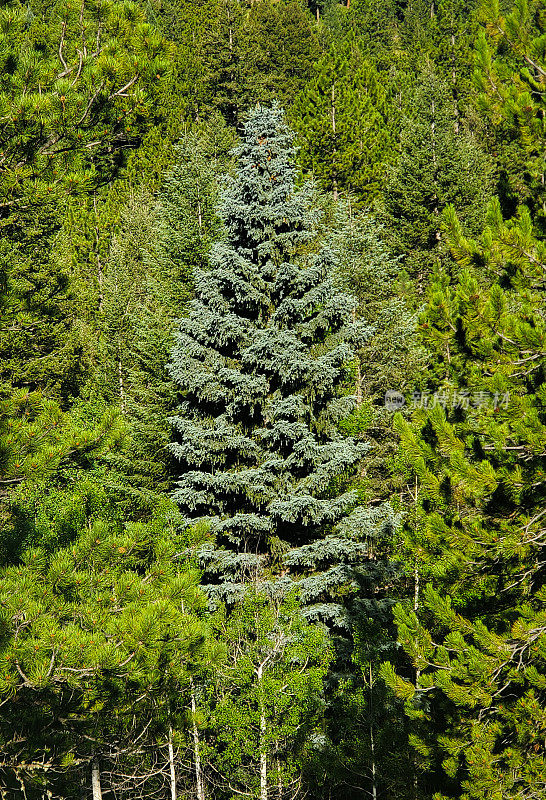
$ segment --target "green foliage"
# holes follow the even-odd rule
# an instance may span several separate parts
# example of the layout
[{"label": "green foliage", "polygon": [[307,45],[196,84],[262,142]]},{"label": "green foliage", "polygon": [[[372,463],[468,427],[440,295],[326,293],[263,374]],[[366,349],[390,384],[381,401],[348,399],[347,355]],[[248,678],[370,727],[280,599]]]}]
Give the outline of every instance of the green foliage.
[{"label": "green foliage", "polygon": [[[545,795],[544,455],[546,451],[544,273],[545,14],[542,0],[516,0],[514,6],[470,0],[349,1],[121,0],[9,0],[0,11],[0,463],[0,789],[3,800],[67,800],[101,794],[122,800],[163,800],[167,797],[346,800],[528,800]],[[320,197],[297,172],[293,139],[273,101],[280,101],[298,133],[300,167],[329,193]],[[406,401],[397,415],[385,399],[393,389]],[[167,498],[177,475],[180,510]],[[166,368],[174,330],[179,332],[169,375]],[[235,172],[229,152],[241,133]],[[175,442],[169,447],[171,414],[175,413]],[[233,175],[219,192],[218,174]]]},{"label": "green foliage", "polygon": [[455,115],[455,108],[446,85],[432,72],[423,73],[419,88],[415,94],[412,115],[404,121],[400,138],[401,154],[391,171],[385,193],[385,211],[396,252],[404,255],[404,265],[409,274],[422,288],[428,272],[439,260],[442,253],[442,239],[441,222],[443,209],[450,203],[454,206],[469,231],[474,232],[480,229],[484,214],[484,207],[490,196],[490,166],[487,157],[464,131],[458,130],[459,124]]},{"label": "green foliage", "polygon": [[151,77],[167,72],[168,64],[165,43],[144,19],[136,4],[119,2],[72,4],[60,1],[48,9],[46,18],[43,5],[31,9],[16,1],[3,8],[0,24],[3,71],[0,113],[5,123],[2,129],[2,182],[0,189],[4,212],[4,225],[16,224],[28,206],[48,202],[50,193],[82,191],[89,182],[108,179],[107,164],[115,163],[116,151],[130,143],[132,125],[137,130],[149,112]]},{"label": "green foliage", "polygon": [[[417,704],[432,691],[430,703],[421,706],[419,738],[430,752],[435,750],[449,779],[459,781],[464,799],[489,797],[492,786],[506,797],[516,797],[521,786],[542,792],[544,769],[539,741],[543,731],[544,707],[536,688],[543,680],[543,652],[533,637],[541,638],[544,610],[540,553],[543,537],[541,525],[544,485],[543,457],[546,434],[544,426],[544,323],[534,255],[542,246],[532,241],[527,213],[510,223],[503,223],[496,204],[491,212],[492,225],[483,233],[483,243],[466,244],[452,208],[447,214],[454,254],[465,267],[453,285],[440,273],[432,287],[422,324],[429,345],[436,354],[428,380],[435,402],[417,411],[411,423],[398,419],[402,456],[415,487],[414,512],[407,541],[414,553],[416,575],[433,581],[422,596],[423,615],[408,614],[401,606],[396,613],[400,639],[418,673],[413,690],[386,671],[385,676],[398,693]],[[527,250],[511,261],[512,246],[526,237]],[[466,265],[478,261],[482,270],[475,276]],[[442,699],[435,700],[439,692],[452,708],[447,718]]]},{"label": "green foliage", "polygon": [[499,195],[505,216],[513,214],[518,203],[527,203],[537,224],[544,231],[545,212],[544,175],[545,131],[544,98],[545,30],[544,10],[540,2],[519,2],[515,3],[509,14],[504,14],[496,2],[484,4],[483,15],[486,25],[477,42],[475,80],[480,93],[480,107],[492,123],[495,136],[495,144],[499,150]]},{"label": "green foliage", "polygon": [[8,398],[4,397],[0,403],[0,533],[2,540],[2,560],[11,558],[23,545],[13,526],[13,519],[15,495],[52,483],[76,465],[89,465],[100,455],[119,447],[123,436],[123,432],[118,413],[107,411],[91,423],[78,417],[77,413],[65,414],[54,401],[48,400],[39,393],[17,390]]},{"label": "green foliage", "polygon": [[393,147],[386,120],[387,102],[385,89],[376,70],[364,57],[357,45],[353,44],[341,50],[336,45],[316,65],[314,78],[296,100],[293,113],[296,128],[302,141],[301,156],[302,166],[316,177],[324,188],[333,192],[336,199],[338,191],[343,190],[355,196],[357,203],[368,205],[378,197],[385,174],[385,164]]},{"label": "green foliage", "polygon": [[228,164],[233,136],[219,117],[187,133],[175,147],[176,163],[165,175],[157,202],[146,196],[132,197],[122,215],[119,232],[111,243],[103,284],[103,307],[100,321],[104,340],[103,369],[99,388],[109,401],[117,405],[127,422],[132,444],[116,461],[116,468],[125,475],[124,488],[132,503],[146,505],[150,494],[168,490],[170,456],[168,450],[170,430],[166,417],[176,404],[175,388],[165,369],[176,321],[193,293],[193,271],[205,264],[212,237],[218,233],[219,222],[215,212],[217,173]]},{"label": "green foliage", "polygon": [[86,342],[91,335],[78,313],[67,267],[60,260],[58,232],[71,204],[116,176],[128,146],[133,148],[148,125],[155,95],[168,68],[168,47],[134,4],[118,2],[76,4],[59,2],[46,10],[41,3],[31,9],[18,1],[3,7],[0,20],[0,57],[3,77],[0,89],[1,151],[0,204],[4,240],[0,249],[4,315],[7,323],[0,335],[1,376],[14,385],[45,389],[66,402],[77,394],[90,369]]},{"label": "green foliage", "polygon": [[3,788],[17,792],[20,785],[33,798],[44,784],[55,796],[70,797],[99,752],[104,766],[110,763],[112,784],[117,774],[133,768],[138,748],[133,747],[135,736],[147,760],[146,717],[154,713],[154,737],[165,735],[169,701],[190,684],[191,677],[208,658],[209,634],[199,615],[204,603],[196,584],[196,574],[180,564],[175,554],[185,539],[177,536],[168,511],[148,525],[135,523],[116,528],[99,519],[81,530],[74,543],[51,552],[37,546],[26,551],[19,565],[3,569],[0,599],[2,610],[0,694],[3,706],[0,733],[3,755]]},{"label": "green foliage", "polygon": [[219,612],[214,623],[216,634],[227,645],[227,658],[217,677],[218,688],[207,722],[216,746],[210,756],[217,778],[212,781],[217,797],[231,797],[233,792],[244,792],[253,797],[260,797],[260,787],[285,796],[301,779],[302,766],[321,740],[321,725],[324,712],[323,681],[332,654],[325,629],[307,622],[302,614],[295,594],[279,602],[259,593],[259,586],[247,593],[243,602],[229,616]]}]

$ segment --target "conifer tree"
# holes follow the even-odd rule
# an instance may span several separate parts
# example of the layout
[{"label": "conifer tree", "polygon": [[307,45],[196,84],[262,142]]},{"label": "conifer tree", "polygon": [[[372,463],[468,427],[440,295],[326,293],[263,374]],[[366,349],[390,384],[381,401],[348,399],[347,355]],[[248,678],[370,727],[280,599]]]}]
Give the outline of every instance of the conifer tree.
[{"label": "conifer tree", "polygon": [[63,547],[51,549],[46,541],[25,550],[18,564],[1,570],[2,646],[0,741],[2,748],[2,790],[12,796],[36,800],[44,796],[67,798],[87,793],[92,781],[105,792],[119,789],[123,798],[134,798],[140,785],[151,798],[168,787],[169,770],[166,757],[157,758],[157,749],[166,749],[170,726],[182,722],[181,695],[187,690],[192,674],[210,659],[216,648],[200,615],[204,599],[197,585],[197,573],[176,560],[176,552],[189,541],[176,532],[176,510],[167,507],[148,525],[129,523],[124,526],[109,523],[107,503],[77,531],[76,539]]},{"label": "conifer tree", "polygon": [[301,143],[301,163],[336,199],[340,191],[350,192],[359,203],[370,205],[378,196],[384,176],[388,150],[392,146],[387,120],[387,100],[385,90],[373,65],[365,60],[357,45],[351,42],[341,49],[336,45],[317,63],[315,77],[298,97],[292,114]]},{"label": "conifer tree", "polygon": [[6,295],[4,322],[0,330],[1,374],[14,385],[45,389],[67,404],[70,397],[77,396],[90,368],[86,342],[91,337],[79,312],[70,280],[70,271],[59,257],[59,230],[73,202],[112,180],[123,163],[126,149],[137,145],[144,130],[149,126],[151,107],[168,66],[166,42],[144,19],[143,12],[131,3],[82,4],[77,8],[72,3],[56,2],[46,7],[41,1],[30,6],[16,0],[5,5],[0,12],[0,60],[4,77],[0,91],[0,113],[3,121],[0,136],[0,206],[3,240],[0,249],[1,272],[5,275]]},{"label": "conifer tree", "polygon": [[99,455],[118,447],[124,434],[118,414],[113,410],[107,410],[92,424],[74,414],[64,413],[56,402],[47,399],[41,393],[5,386],[0,401],[0,564],[16,560],[25,544],[23,534],[14,524],[15,500],[22,492],[28,492],[31,487],[53,486],[62,474],[77,464],[91,463]]},{"label": "conifer tree", "polygon": [[217,174],[225,169],[234,137],[218,113],[214,118],[188,132],[175,147],[176,162],[166,174],[156,202],[144,195],[134,197],[122,214],[121,229],[112,242],[109,257],[105,265],[103,312],[99,321],[105,344],[101,377],[95,381],[108,401],[117,405],[127,421],[132,441],[131,448],[125,449],[116,462],[124,476],[122,483],[135,500],[143,501],[148,493],[169,490],[169,426],[165,416],[175,403],[174,386],[165,369],[171,343],[175,319],[193,294],[193,269],[205,266],[211,240],[219,225],[215,211]]},{"label": "conifer tree", "polygon": [[469,232],[477,234],[483,223],[485,207],[490,196],[491,167],[486,156],[461,128],[455,114],[455,107],[447,85],[432,70],[424,73],[419,87],[415,92],[411,114],[404,122],[400,137],[401,155],[390,171],[385,193],[385,212],[396,253],[404,255],[404,265],[411,277],[422,283],[432,267],[445,252],[442,242],[442,211],[449,203],[453,204]]},{"label": "conifer tree", "polygon": [[324,628],[309,623],[302,614],[295,592],[281,601],[250,590],[241,604],[230,615],[223,610],[214,619],[215,630],[227,648],[227,655],[216,677],[211,707],[207,715],[207,739],[216,745],[208,748],[209,774],[215,797],[224,798],[240,792],[265,800],[269,797],[288,798],[300,795],[303,767],[320,738],[324,721],[324,679],[331,656],[331,646]]},{"label": "conifer tree", "polygon": [[312,66],[320,52],[313,22],[300,0],[291,0],[281,3],[265,1],[251,5],[244,27],[241,54],[244,66],[244,81],[243,108],[247,108],[256,103],[269,104],[276,100],[284,107],[289,108],[296,95],[306,84],[312,73]]},{"label": "conifer tree", "polygon": [[516,2],[508,13],[501,9],[498,2],[485,3],[482,10],[485,26],[477,37],[475,82],[480,93],[479,106],[492,126],[495,138],[491,145],[495,152],[499,166],[498,192],[504,215],[508,217],[514,214],[519,203],[525,203],[531,211],[535,225],[539,225],[543,235],[546,228],[546,170],[544,154],[546,150],[544,83],[546,69],[545,22],[542,4],[534,0],[530,2]]},{"label": "conifer tree", "polygon": [[438,797],[456,796],[471,800],[495,797],[540,796],[544,791],[545,600],[543,574],[544,456],[546,440],[545,418],[543,286],[538,276],[544,262],[544,244],[535,238],[527,208],[515,220],[503,221],[498,200],[489,209],[489,224],[479,241],[466,239],[452,207],[446,212],[451,250],[462,271],[454,282],[445,274],[436,275],[421,324],[433,357],[429,378],[430,402],[417,410],[412,422],[396,421],[413,507],[406,538],[416,579],[413,609],[398,607],[395,614],[400,640],[416,668],[411,680],[399,678],[389,666],[383,671],[389,684],[408,702],[408,714],[415,724],[414,742],[425,773],[445,771],[444,780],[437,778]]},{"label": "conifer tree", "polygon": [[386,510],[360,508],[355,492],[347,490],[343,479],[352,474],[367,447],[340,433],[336,424],[355,400],[339,395],[353,346],[362,340],[365,325],[354,319],[355,299],[337,289],[333,278],[334,258],[331,248],[314,245],[319,218],[309,205],[311,186],[296,191],[293,138],[279,108],[256,108],[249,117],[241,144],[235,151],[239,165],[236,177],[227,181],[219,207],[227,235],[212,246],[209,269],[196,271],[196,297],[180,327],[169,370],[181,391],[181,408],[172,421],[178,438],[171,450],[183,466],[174,496],[187,520],[208,519],[214,540],[202,554],[209,591],[231,602],[242,596],[245,582],[288,571],[308,574],[301,586],[301,601],[315,607],[315,614],[329,615],[343,625],[343,602],[329,603],[343,585],[350,594],[366,582],[366,557],[369,541],[380,527],[393,523]]}]

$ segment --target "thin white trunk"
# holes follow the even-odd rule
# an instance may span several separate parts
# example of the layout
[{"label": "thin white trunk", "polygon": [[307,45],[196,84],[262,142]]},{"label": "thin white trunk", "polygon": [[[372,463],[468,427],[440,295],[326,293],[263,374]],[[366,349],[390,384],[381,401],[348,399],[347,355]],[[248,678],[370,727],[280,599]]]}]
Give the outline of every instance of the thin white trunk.
[{"label": "thin white trunk", "polygon": [[373,684],[372,667],[370,662],[369,667],[370,697],[370,715],[369,732],[370,738],[371,760],[372,784],[372,800],[377,800],[377,774],[375,756],[375,744],[373,724],[373,714],[374,710],[373,701]]},{"label": "thin white trunk", "polygon": [[[414,572],[414,611],[416,615],[418,611],[420,603],[420,585],[419,554],[419,550],[418,548],[415,555]],[[416,476],[415,481],[415,490],[414,499],[415,511],[417,514],[418,492],[418,481]],[[420,669],[416,667],[416,686],[419,687],[420,677]]]},{"label": "thin white trunk", "polygon": [[[414,571],[414,612],[417,614],[420,602],[420,582],[419,559],[419,550],[418,547],[415,554]],[[419,800],[418,795],[418,785],[415,758],[413,758],[413,792],[414,800]],[[418,493],[418,480],[416,476],[415,481],[414,506],[415,510],[415,514],[417,514]],[[416,687],[419,687],[420,679],[420,670],[417,666],[415,679]]]},{"label": "thin white trunk", "polygon": [[[260,739],[259,743],[260,761],[260,800],[267,800],[268,796],[267,777],[267,764],[266,739],[266,722],[265,709],[262,696],[260,699]],[[257,669],[257,677],[260,688],[260,695],[262,695],[262,690],[261,688],[263,676],[263,666],[261,663]]]},{"label": "thin white trunk", "polygon": [[169,725],[169,731],[168,748],[169,756],[170,778],[171,800],[176,800],[176,774],[174,760],[173,735],[172,725]]},{"label": "thin white trunk", "polygon": [[118,375],[119,387],[120,407],[122,414],[126,414],[125,392],[124,385],[123,369],[122,365],[121,352],[121,346],[122,345],[118,344]]},{"label": "thin white trunk", "polygon": [[196,718],[197,705],[194,687],[192,681],[191,696],[192,722],[192,734],[194,754],[194,763],[196,783],[196,790],[197,800],[205,800],[205,786],[199,747],[199,733]]},{"label": "thin white trunk", "polygon": [[[361,364],[359,355],[357,352],[356,357],[356,375],[355,386],[356,406],[358,410],[361,407],[363,402],[363,392],[362,390],[363,378],[361,370]],[[356,307],[353,311],[353,320],[356,324]]]},{"label": "thin white trunk", "polygon": [[452,31],[450,41],[451,41],[452,61],[452,88],[454,100],[454,131],[457,136],[459,133],[459,112],[457,102],[456,79],[457,78],[456,71],[455,41],[455,35]]},{"label": "thin white trunk", "polygon": [[[282,800],[283,794],[283,789],[282,774],[280,758],[278,756],[276,760],[277,770],[277,782],[278,796],[278,800]],[[279,745],[277,741],[276,745],[278,750]]]},{"label": "thin white trunk", "polygon": [[93,800],[102,800],[102,795],[100,779],[100,771],[99,762],[97,758],[95,757],[92,762],[91,768],[92,796]]},{"label": "thin white trunk", "polygon": [[336,111],[335,82],[333,82],[331,92],[331,119],[333,138],[334,145],[333,150],[333,196],[334,202],[338,200],[337,166],[336,163],[337,152],[336,139]]},{"label": "thin white trunk", "polygon": [[17,779],[20,785],[22,793],[24,800],[27,800],[27,798],[25,786],[24,781],[18,771],[17,773]]},{"label": "thin white trunk", "polygon": [[[100,240],[99,227],[97,223],[95,226],[96,253],[97,263],[97,277],[99,289],[99,311],[102,312],[104,299],[103,280],[103,272],[100,257]],[[95,219],[98,219],[97,214],[97,209],[96,194],[94,194],[93,202],[95,215]]]},{"label": "thin white trunk", "polygon": [[[435,134],[435,103],[432,99],[431,108],[432,113],[431,130],[431,152],[433,165],[436,169],[437,163],[436,145]],[[438,196],[435,192],[434,199],[436,203],[433,209],[433,212],[436,217],[439,217]],[[435,240],[440,241],[441,236],[439,228],[435,233]],[[436,181],[436,173],[434,178]]]}]

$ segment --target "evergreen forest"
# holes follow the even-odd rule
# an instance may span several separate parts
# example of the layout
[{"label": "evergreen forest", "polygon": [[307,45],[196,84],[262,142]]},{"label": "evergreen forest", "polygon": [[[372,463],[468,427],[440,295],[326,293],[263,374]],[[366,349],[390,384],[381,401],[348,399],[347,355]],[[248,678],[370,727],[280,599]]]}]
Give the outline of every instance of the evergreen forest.
[{"label": "evergreen forest", "polygon": [[546,7],[545,0],[1,0],[0,13],[0,800],[546,800]]}]

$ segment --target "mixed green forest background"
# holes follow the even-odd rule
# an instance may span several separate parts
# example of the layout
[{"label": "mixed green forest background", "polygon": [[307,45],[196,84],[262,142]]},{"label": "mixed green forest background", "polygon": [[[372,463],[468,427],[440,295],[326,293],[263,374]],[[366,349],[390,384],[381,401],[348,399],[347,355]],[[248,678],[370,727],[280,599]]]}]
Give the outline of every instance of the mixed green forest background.
[{"label": "mixed green forest background", "polygon": [[546,795],[546,6],[541,0],[254,0],[3,0],[0,20],[0,800],[365,800],[539,800]]}]

